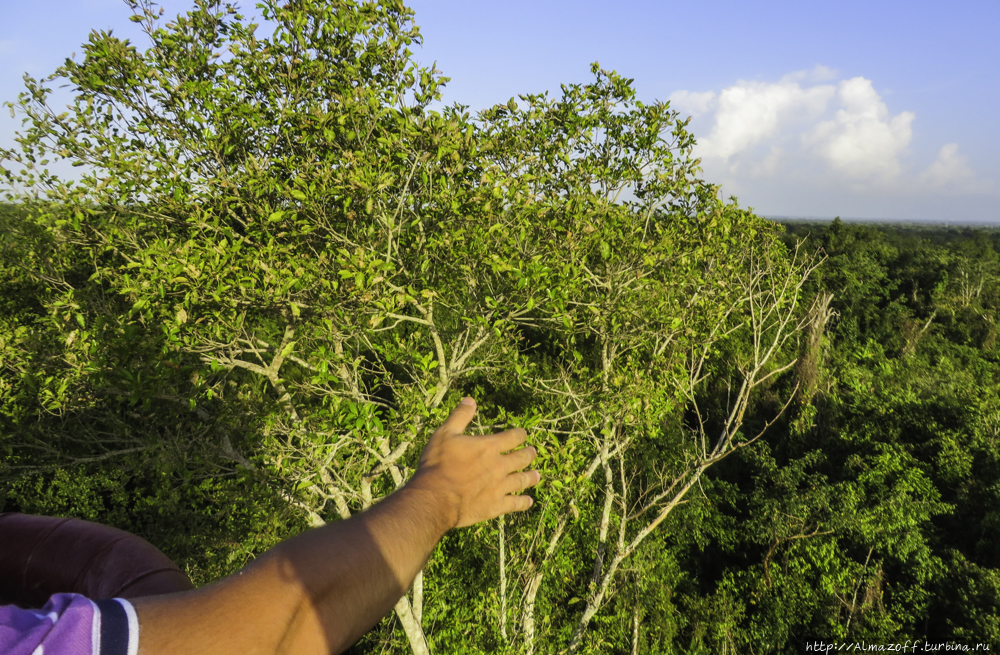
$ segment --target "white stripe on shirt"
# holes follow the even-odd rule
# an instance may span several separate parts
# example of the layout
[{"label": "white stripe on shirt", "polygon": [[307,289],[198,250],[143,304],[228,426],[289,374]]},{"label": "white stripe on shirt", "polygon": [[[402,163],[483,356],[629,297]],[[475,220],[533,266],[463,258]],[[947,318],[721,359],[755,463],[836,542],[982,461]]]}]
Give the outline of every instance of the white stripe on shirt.
[{"label": "white stripe on shirt", "polygon": [[128,618],[128,655],[137,655],[138,651],[139,625],[136,613],[132,605],[128,600],[121,598],[114,598],[121,604],[125,611]]}]

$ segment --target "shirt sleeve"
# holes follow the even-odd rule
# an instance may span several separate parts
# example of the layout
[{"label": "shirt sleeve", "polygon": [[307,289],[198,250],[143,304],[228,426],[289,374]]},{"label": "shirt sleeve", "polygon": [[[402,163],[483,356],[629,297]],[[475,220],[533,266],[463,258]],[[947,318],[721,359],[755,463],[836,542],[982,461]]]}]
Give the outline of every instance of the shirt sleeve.
[{"label": "shirt sleeve", "polygon": [[0,653],[7,655],[138,655],[138,619],[130,602],[121,598],[93,601],[79,594],[62,593],[53,595],[42,609],[26,610],[13,606],[0,606]]}]

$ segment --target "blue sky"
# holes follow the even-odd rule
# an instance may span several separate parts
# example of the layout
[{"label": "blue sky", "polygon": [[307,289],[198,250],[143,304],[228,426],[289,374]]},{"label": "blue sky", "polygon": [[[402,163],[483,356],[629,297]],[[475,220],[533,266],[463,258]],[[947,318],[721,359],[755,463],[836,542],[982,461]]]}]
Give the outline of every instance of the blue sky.
[{"label": "blue sky", "polygon": [[[631,78],[642,101],[665,100],[692,118],[705,177],[763,215],[1000,222],[1000,1],[983,0],[949,3],[886,1],[739,2],[704,0],[683,2],[556,0],[521,1],[410,0],[425,41],[414,53],[420,63],[434,63],[450,78],[444,99],[480,109],[525,92],[559,92],[559,84],[588,82],[591,61]],[[16,98],[24,71],[39,76],[52,71],[97,28],[140,39],[122,0],[45,0],[27,3],[3,0],[0,27],[0,101]],[[11,147],[18,124],[0,112],[0,146]],[[163,0],[168,15],[190,7],[187,0]]]}]

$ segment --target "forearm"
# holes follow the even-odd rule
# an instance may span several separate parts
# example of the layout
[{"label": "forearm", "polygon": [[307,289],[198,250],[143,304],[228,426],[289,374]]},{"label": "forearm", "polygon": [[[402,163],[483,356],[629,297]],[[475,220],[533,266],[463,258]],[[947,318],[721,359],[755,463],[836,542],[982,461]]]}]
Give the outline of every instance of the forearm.
[{"label": "forearm", "polygon": [[305,600],[295,614],[287,634],[278,649],[278,653],[342,652],[385,616],[408,589],[440,539],[451,526],[438,499],[429,491],[413,486],[405,486],[361,515],[302,535],[281,545],[269,554],[291,563],[297,578],[305,582]]},{"label": "forearm", "polygon": [[453,522],[442,503],[429,489],[409,484],[360,515],[313,530],[280,544],[236,575],[194,592],[134,601],[140,620],[140,654],[147,655],[178,652],[215,654],[286,653],[316,654],[341,652],[378,622],[407,590],[434,547]]}]

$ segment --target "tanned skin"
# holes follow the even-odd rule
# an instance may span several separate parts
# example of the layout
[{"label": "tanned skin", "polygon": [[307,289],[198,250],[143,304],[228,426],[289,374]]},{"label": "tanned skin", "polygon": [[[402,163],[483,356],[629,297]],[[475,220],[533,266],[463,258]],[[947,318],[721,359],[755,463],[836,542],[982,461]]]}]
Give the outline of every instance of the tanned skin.
[{"label": "tanned skin", "polygon": [[276,546],[236,574],[196,590],[132,600],[140,622],[139,655],[265,655],[280,654],[317,655],[342,652],[386,615],[410,586],[442,536],[452,528],[465,527],[512,512],[527,511],[533,502],[529,495],[514,495],[540,482],[539,471],[522,471],[538,454],[532,446],[521,447],[528,435],[520,427],[488,436],[463,435],[476,410],[475,400],[465,397],[440,428],[433,433],[421,456],[416,473],[404,486],[361,514],[303,533]]}]

